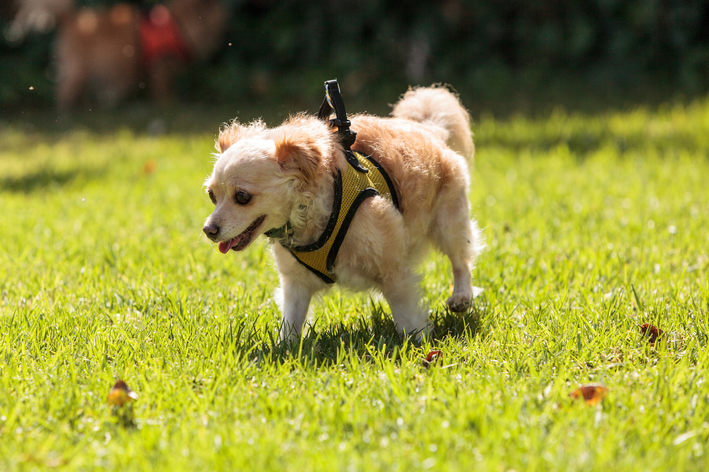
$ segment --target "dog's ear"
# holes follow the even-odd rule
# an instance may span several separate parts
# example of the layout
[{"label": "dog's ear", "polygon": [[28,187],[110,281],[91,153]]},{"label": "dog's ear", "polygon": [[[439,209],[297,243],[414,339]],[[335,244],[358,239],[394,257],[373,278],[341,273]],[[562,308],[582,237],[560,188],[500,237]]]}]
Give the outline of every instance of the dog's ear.
[{"label": "dog's ear", "polygon": [[230,133],[225,131],[221,131],[217,140],[215,147],[219,153],[223,153],[236,141],[231,138]]},{"label": "dog's ear", "polygon": [[310,139],[306,136],[291,136],[285,135],[275,141],[276,148],[275,153],[276,158],[284,170],[298,172],[305,182],[310,183],[314,182],[321,172],[321,164],[323,160],[322,152],[316,141]]},{"label": "dog's ear", "polygon": [[221,129],[215,145],[216,150],[220,153],[224,153],[227,149],[240,139],[256,136],[266,131],[266,126],[261,120],[257,120],[247,125],[242,125],[236,119]]}]

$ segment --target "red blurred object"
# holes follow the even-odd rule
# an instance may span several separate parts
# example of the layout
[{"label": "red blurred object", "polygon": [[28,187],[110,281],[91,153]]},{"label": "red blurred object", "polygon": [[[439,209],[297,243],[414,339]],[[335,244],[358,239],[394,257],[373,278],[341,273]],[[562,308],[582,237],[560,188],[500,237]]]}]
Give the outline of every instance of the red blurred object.
[{"label": "red blurred object", "polygon": [[141,20],[140,25],[140,32],[143,64],[148,68],[155,62],[166,57],[171,56],[182,61],[188,62],[191,58],[191,54],[190,49],[177,23],[167,7],[163,5],[156,5],[150,11],[149,15]]},{"label": "red blurred object", "polygon": [[179,74],[186,70],[191,62],[208,60],[220,46],[228,20],[229,10],[221,0],[163,0],[165,4],[153,5],[146,16],[135,2],[112,1],[102,7],[77,6],[78,0],[18,0],[19,9],[5,35],[13,42],[21,41],[27,33],[34,31],[45,33],[57,27],[54,55],[57,66],[57,83],[56,96],[58,108],[65,112],[74,108],[85,107],[87,99],[100,105],[112,107],[147,87],[152,98],[157,102],[164,102],[176,97],[175,86]]}]

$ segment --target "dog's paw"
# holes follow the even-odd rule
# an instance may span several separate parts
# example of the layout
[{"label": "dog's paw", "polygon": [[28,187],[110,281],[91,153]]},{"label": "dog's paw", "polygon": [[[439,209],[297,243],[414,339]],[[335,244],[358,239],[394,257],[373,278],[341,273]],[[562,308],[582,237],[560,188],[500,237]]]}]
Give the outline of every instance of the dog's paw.
[{"label": "dog's paw", "polygon": [[471,298],[469,294],[453,294],[446,302],[449,308],[453,312],[464,312],[468,310],[471,304]]}]

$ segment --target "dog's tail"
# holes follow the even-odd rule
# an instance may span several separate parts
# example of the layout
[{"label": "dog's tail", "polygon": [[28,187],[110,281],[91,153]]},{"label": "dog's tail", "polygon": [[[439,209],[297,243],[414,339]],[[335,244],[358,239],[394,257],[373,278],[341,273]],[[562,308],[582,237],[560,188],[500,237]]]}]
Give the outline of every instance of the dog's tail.
[{"label": "dog's tail", "polygon": [[457,96],[443,86],[434,86],[410,88],[394,106],[392,113],[394,117],[412,120],[431,126],[446,142],[450,148],[467,158],[471,163],[475,152],[470,125],[470,117]]}]

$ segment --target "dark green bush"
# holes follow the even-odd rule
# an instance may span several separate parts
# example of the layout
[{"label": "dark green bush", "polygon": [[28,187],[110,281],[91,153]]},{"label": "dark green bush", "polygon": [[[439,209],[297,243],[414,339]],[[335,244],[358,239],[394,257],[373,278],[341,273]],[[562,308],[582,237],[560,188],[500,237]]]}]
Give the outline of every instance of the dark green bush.
[{"label": "dark green bush", "polygon": [[[366,100],[398,93],[411,83],[449,82],[468,95],[505,98],[514,89],[537,90],[555,84],[559,77],[569,76],[596,89],[632,90],[640,84],[660,83],[690,94],[705,93],[709,84],[709,2],[701,0],[476,0],[446,0],[427,2],[360,0],[356,1],[230,0],[231,16],[223,46],[210,63],[191,70],[181,85],[188,98],[219,97],[220,102],[271,98],[275,101],[300,97],[310,104],[312,97],[320,96],[324,78],[338,77],[350,93]],[[49,40],[35,37],[17,48],[0,44],[0,104],[25,103],[29,94],[21,88],[32,82],[49,86]],[[44,90],[31,96],[36,103],[47,103],[51,94]],[[93,0],[92,5],[116,2]]]}]

